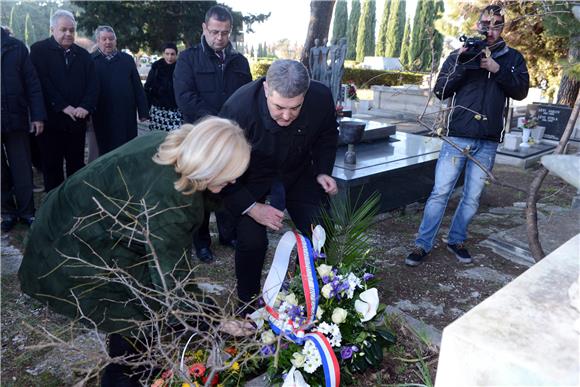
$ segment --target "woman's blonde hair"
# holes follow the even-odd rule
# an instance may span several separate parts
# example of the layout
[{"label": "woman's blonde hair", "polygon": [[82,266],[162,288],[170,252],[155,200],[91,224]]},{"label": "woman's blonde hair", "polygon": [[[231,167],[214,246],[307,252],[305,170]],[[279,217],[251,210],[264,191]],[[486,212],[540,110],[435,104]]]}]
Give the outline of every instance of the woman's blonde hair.
[{"label": "woman's blonde hair", "polygon": [[182,176],[174,183],[175,189],[185,194],[189,194],[206,189],[210,185],[220,185],[236,179],[244,173],[249,163],[251,147],[247,141],[242,130],[235,122],[225,119],[210,116],[198,122],[194,125],[184,124],[177,130],[169,133],[153,158],[154,163],[165,165],[174,165],[176,172]]}]

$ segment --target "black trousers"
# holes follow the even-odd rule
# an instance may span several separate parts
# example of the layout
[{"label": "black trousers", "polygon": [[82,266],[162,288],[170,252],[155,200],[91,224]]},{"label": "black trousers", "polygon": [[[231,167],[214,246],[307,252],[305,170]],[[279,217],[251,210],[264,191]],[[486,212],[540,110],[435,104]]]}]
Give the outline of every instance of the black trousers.
[{"label": "black trousers", "polygon": [[[238,217],[236,230],[238,243],[235,254],[235,266],[238,297],[243,304],[248,304],[260,294],[260,284],[263,267],[268,244],[266,227],[256,222],[248,214]],[[297,182],[290,187],[285,187],[286,195],[286,208],[296,228],[304,235],[310,237],[312,225],[319,224],[320,209],[327,204],[327,196],[312,175],[305,174]]]},{"label": "black trousers", "polygon": [[[101,378],[101,387],[140,387],[143,385],[139,380],[152,379],[159,371],[152,371],[143,366],[139,367],[131,367],[127,365],[111,363],[107,365]],[[111,357],[118,357],[123,356],[129,361],[138,361],[141,353],[145,351],[145,346],[137,340],[117,334],[110,334],[108,337],[108,352]]]},{"label": "black trousers", "polygon": [[19,217],[23,219],[27,219],[34,216],[33,181],[29,133],[25,131],[17,131],[19,132],[2,133],[1,140],[2,145],[1,164],[1,207],[2,217],[11,218]]},{"label": "black trousers", "polygon": [[86,123],[73,122],[69,119],[70,123],[65,121],[59,123],[59,127],[55,127],[55,124],[49,125],[42,134],[38,136],[38,140],[41,152],[41,158],[42,170],[44,178],[45,191],[48,192],[62,183],[65,178],[65,170],[63,167],[66,163],[66,177],[70,176],[83,167],[84,167],[84,161]]},{"label": "black trousers", "polygon": [[[237,238],[235,229],[236,219],[230,213],[225,210],[215,211],[216,220],[220,241],[226,243]],[[202,248],[209,248],[211,245],[211,238],[209,230],[210,211],[206,211],[204,214],[204,218],[202,223],[198,229],[194,232],[193,239],[193,243],[196,251]]]}]

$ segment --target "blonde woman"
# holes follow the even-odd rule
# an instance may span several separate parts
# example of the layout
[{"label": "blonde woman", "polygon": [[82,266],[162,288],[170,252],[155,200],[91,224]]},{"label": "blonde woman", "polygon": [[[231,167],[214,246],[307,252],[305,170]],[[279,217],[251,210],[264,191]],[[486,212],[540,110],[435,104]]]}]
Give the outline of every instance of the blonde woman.
[{"label": "blonde woman", "polygon": [[[205,201],[203,190],[219,193],[225,185],[234,181],[246,170],[250,156],[250,148],[241,129],[231,121],[211,116],[195,125],[185,125],[173,132],[153,132],[137,138],[99,158],[76,173],[48,194],[30,231],[19,275],[23,292],[51,306],[54,311],[76,319],[83,313],[85,322],[89,321],[103,331],[116,334],[110,336],[109,349],[111,357],[130,352],[131,345],[122,337],[134,334],[135,320],[147,320],[151,314],[141,304],[150,300],[147,296],[139,298],[134,289],[175,289],[178,283],[191,274],[191,235],[203,218]],[[111,364],[103,376],[103,385],[117,385],[126,374],[122,365]],[[134,286],[132,291],[110,268],[119,268]]]}]

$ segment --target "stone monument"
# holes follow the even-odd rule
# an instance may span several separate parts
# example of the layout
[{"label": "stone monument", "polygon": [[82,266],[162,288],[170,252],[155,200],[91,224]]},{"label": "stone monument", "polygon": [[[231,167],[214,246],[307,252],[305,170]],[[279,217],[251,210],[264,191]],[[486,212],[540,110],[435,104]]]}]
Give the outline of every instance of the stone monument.
[{"label": "stone monument", "polygon": [[320,41],[317,37],[314,41],[314,46],[310,49],[309,56],[309,64],[311,79],[318,80],[320,81],[324,73],[323,70],[326,66],[323,66],[322,58],[321,57],[322,53],[322,49],[320,46]]},{"label": "stone monument", "polygon": [[346,43],[347,42],[346,38],[340,38],[338,45],[331,47],[331,63],[329,71],[330,71],[330,87],[335,103],[336,104],[341,98],[341,82],[344,72],[344,64],[346,57],[347,46]]},{"label": "stone monument", "polygon": [[323,39],[323,44],[321,47],[321,77],[319,80],[327,86],[330,87],[330,70],[329,59],[330,47],[328,47],[326,38]]}]

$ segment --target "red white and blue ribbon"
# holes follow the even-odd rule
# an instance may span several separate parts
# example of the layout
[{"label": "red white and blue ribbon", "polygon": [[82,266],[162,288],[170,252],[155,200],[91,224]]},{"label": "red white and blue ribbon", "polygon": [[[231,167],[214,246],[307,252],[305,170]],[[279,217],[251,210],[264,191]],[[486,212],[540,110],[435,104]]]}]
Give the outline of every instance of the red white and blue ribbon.
[{"label": "red white and blue ribbon", "polygon": [[[336,357],[328,340],[321,332],[306,333],[313,328],[320,295],[314,261],[314,252],[310,241],[296,231],[289,231],[283,235],[276,249],[272,265],[263,287],[263,297],[270,325],[274,333],[280,334],[298,344],[304,344],[305,340],[311,340],[319,351],[324,369],[326,386],[337,387],[340,383],[340,371]],[[280,312],[275,309],[275,304],[287,274],[290,261],[291,254],[295,246],[297,251],[300,268],[300,272],[306,303],[306,320],[301,326],[297,326],[291,318],[282,318]]]}]

